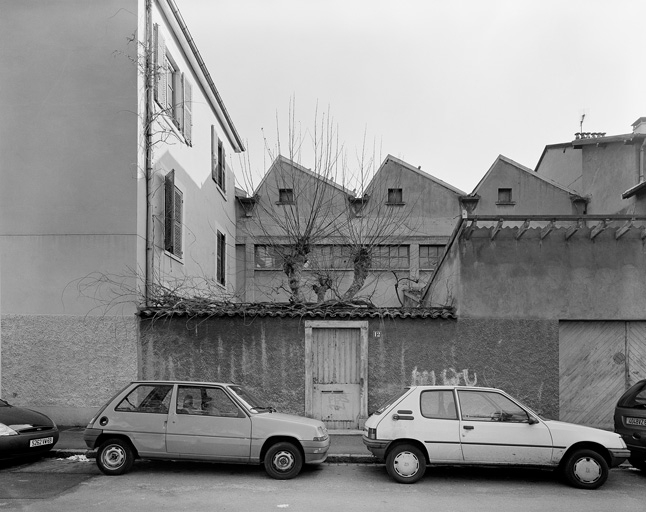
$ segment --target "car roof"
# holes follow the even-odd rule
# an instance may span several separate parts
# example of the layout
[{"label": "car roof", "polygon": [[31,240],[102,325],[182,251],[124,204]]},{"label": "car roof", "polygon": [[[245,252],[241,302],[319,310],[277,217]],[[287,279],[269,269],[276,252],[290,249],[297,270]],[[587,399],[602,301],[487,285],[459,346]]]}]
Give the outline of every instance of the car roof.
[{"label": "car roof", "polygon": [[233,386],[238,385],[234,383],[220,382],[198,381],[165,380],[137,380],[130,383],[131,384],[158,384],[173,385],[177,384],[182,385],[210,385],[229,386]]},{"label": "car roof", "polygon": [[480,391],[484,390],[487,391],[495,391],[504,392],[503,390],[496,388],[484,387],[478,386],[456,385],[415,385],[411,386],[408,386],[408,388],[413,389],[419,389],[448,390],[469,390],[476,389]]}]

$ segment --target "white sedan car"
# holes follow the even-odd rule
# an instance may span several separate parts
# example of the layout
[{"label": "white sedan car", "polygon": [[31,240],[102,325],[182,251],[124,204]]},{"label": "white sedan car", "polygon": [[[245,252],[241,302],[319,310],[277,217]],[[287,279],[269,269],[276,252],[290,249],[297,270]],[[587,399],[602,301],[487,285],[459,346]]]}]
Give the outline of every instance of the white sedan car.
[{"label": "white sedan car", "polygon": [[375,456],[385,461],[388,474],[400,483],[414,483],[423,477],[427,464],[450,465],[500,465],[534,467],[549,467],[560,470],[568,483],[578,488],[593,489],[600,487],[608,478],[609,468],[619,466],[630,454],[619,434],[594,428],[545,419],[499,389],[451,386],[414,386],[405,389],[402,394],[390,400],[366,420],[362,441]]}]

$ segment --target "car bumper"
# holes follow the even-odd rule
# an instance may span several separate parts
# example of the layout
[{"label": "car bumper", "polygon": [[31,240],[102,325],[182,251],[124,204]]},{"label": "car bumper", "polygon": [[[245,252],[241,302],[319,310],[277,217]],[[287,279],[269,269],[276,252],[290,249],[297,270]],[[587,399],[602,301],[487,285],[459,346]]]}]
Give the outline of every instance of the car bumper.
[{"label": "car bumper", "polygon": [[[51,450],[57,442],[59,438],[59,434],[58,430],[52,430],[50,431],[42,431],[30,433],[25,433],[9,436],[0,436],[0,459],[11,459],[25,456],[40,455]],[[42,442],[41,440],[49,440],[53,441],[46,444],[31,446],[31,441]]]},{"label": "car bumper", "polygon": [[609,466],[611,467],[617,467],[627,459],[629,458],[631,453],[629,449],[609,449],[610,456],[611,458]]},{"label": "car bumper", "polygon": [[323,463],[326,459],[330,444],[330,437],[323,441],[305,441],[301,443],[303,448],[304,456],[304,462],[307,464],[318,464]]},{"label": "car bumper", "polygon": [[384,441],[369,439],[364,436],[362,440],[364,444],[371,453],[376,457],[382,460],[385,459],[385,453],[390,441]]}]

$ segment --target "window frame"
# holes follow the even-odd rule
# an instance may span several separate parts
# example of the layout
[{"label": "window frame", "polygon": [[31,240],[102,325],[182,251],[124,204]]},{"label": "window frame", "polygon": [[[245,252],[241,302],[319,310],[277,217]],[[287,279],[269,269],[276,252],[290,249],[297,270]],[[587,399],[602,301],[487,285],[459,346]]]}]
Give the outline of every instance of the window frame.
[{"label": "window frame", "polygon": [[513,199],[513,189],[508,187],[499,187],[498,190],[498,195],[496,203],[498,205],[513,205],[516,203]]},{"label": "window frame", "polygon": [[211,176],[213,180],[222,192],[226,195],[226,150],[223,142],[217,135],[215,125],[211,125]]},{"label": "window frame", "polygon": [[[371,268],[375,270],[409,270],[411,261],[410,254],[410,246],[406,244],[401,244],[397,245],[377,245],[372,248],[372,263]],[[406,264],[403,266],[393,264],[393,261],[397,262],[401,261],[404,257],[406,258]],[[403,248],[406,250],[406,255],[403,256],[399,254]],[[387,265],[380,264],[385,261],[387,257]],[[397,254],[392,254],[396,248]]]},{"label": "window frame", "polygon": [[389,205],[404,205],[405,203],[403,197],[403,188],[388,188],[386,204]]},{"label": "window frame", "polygon": [[278,201],[275,203],[281,205],[288,205],[295,204],[294,189],[292,188],[278,188]]},{"label": "window frame", "polygon": [[[428,390],[423,390],[420,394],[420,413],[424,418],[433,419],[459,421],[458,410],[455,395],[453,390],[447,389],[440,389],[434,390],[430,389]],[[435,394],[444,393],[450,395],[452,401],[446,404],[453,404],[453,411],[454,415],[450,417],[449,413],[452,411],[446,410],[447,414],[442,416],[443,415],[435,415],[425,414],[424,408],[424,404],[423,399],[425,394]],[[445,405],[445,411],[447,406]]]},{"label": "window frame", "polygon": [[218,230],[216,233],[216,281],[219,285],[224,286],[226,285],[226,235]]}]

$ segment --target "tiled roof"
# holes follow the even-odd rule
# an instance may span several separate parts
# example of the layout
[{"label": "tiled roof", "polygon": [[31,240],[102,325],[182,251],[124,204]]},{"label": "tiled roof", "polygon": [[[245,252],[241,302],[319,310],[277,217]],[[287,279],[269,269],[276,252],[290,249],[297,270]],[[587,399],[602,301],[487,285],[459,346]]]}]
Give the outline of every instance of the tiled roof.
[{"label": "tiled roof", "polygon": [[394,318],[415,318],[456,319],[454,308],[447,307],[441,308],[380,308],[368,305],[355,303],[327,303],[298,305],[294,304],[266,303],[209,303],[208,302],[168,306],[140,307],[138,314],[143,318],[179,316],[220,317],[250,317],[307,318],[332,319]]}]

